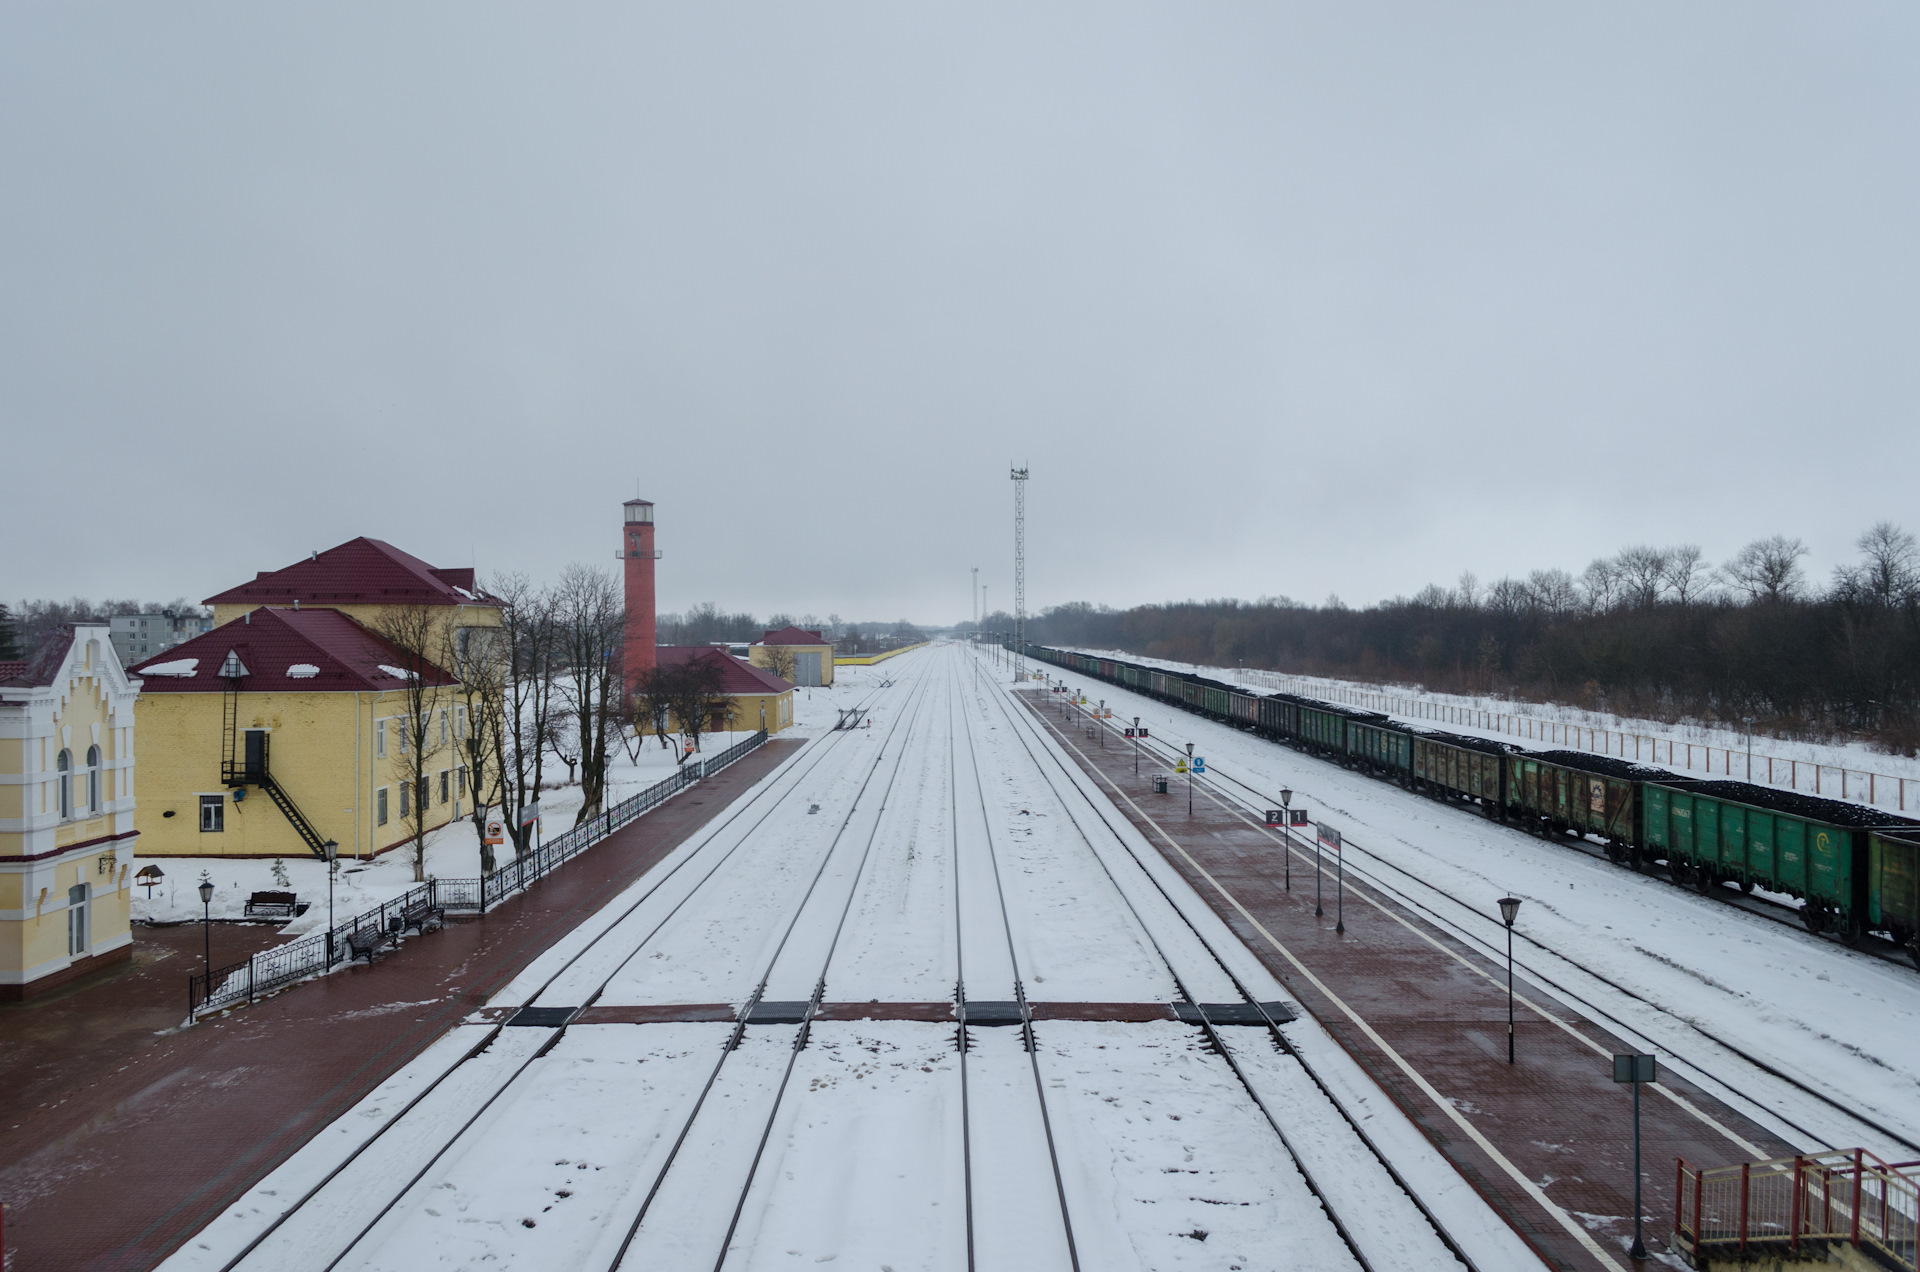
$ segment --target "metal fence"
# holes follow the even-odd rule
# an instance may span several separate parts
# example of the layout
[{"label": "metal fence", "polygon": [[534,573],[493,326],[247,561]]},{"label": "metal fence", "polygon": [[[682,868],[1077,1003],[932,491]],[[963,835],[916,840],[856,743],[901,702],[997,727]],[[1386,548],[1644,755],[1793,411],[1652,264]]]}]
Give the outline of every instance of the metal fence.
[{"label": "metal fence", "polygon": [[559,866],[704,777],[711,776],[765,743],[769,735],[763,730],[711,757],[687,761],[673,774],[482,878],[432,879],[387,902],[336,924],[331,932],[312,933],[229,966],[189,976],[189,1017],[250,1002],[292,983],[325,972],[351,957],[352,937],[366,932],[400,936],[409,913],[437,909],[447,912],[482,913],[549,874]]},{"label": "metal fence", "polygon": [[1677,1165],[1675,1244],[1695,1258],[1755,1258],[1820,1252],[1831,1246],[1848,1245],[1871,1252],[1883,1266],[1916,1272],[1916,1221],[1920,1216],[1920,1187],[1912,1170],[1920,1163],[1887,1163],[1861,1149],[1704,1169],[1692,1167],[1682,1159]]}]

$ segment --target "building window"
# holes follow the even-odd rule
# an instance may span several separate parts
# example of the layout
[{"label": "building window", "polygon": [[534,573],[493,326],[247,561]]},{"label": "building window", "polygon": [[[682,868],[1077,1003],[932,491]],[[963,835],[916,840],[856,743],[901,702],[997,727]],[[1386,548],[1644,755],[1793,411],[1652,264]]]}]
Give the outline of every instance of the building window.
[{"label": "building window", "polygon": [[224,795],[201,795],[200,800],[200,829],[203,833],[224,832]]},{"label": "building window", "polygon": [[450,796],[450,771],[442,770],[439,775],[439,799],[442,804],[448,803]]},{"label": "building window", "polygon": [[404,818],[411,815],[411,784],[403,782],[400,786],[400,816]]},{"label": "building window", "polygon": [[64,748],[59,751],[56,759],[57,779],[57,798],[59,815],[63,819],[70,819],[73,814],[72,759],[70,751]]},{"label": "building window", "polygon": [[464,766],[460,766],[455,772],[455,792],[457,797],[464,799],[467,793],[466,771]]},{"label": "building window", "polygon": [[383,826],[387,824],[389,819],[388,806],[388,788],[381,787],[376,791],[376,824]]},{"label": "building window", "polygon": [[449,739],[449,725],[448,712],[445,708],[439,711],[439,743],[445,745]]},{"label": "building window", "polygon": [[90,746],[87,755],[87,805],[90,814],[98,814],[102,807],[101,776],[101,752],[98,744]]},{"label": "building window", "polygon": [[463,706],[456,708],[456,735],[464,740],[468,735],[467,709]]},{"label": "building window", "polygon": [[69,917],[69,954],[75,956],[86,953],[88,946],[88,887],[84,882],[69,889],[68,913]]},{"label": "building window", "polygon": [[384,758],[387,753],[387,722],[384,718],[375,722],[375,737],[374,742],[376,758]]}]

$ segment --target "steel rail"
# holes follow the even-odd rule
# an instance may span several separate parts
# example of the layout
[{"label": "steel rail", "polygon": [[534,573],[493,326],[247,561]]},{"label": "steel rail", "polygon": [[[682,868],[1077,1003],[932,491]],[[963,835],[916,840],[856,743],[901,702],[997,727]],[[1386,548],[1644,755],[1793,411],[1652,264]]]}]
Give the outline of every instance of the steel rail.
[{"label": "steel rail", "polygon": [[[965,713],[963,690],[962,715],[975,789],[980,809],[1010,963],[1013,972],[1015,998],[1020,1010],[1023,1046],[1027,1054],[1046,1141],[1071,1266],[1078,1272],[1081,1266],[1043,1079],[1038,1065],[1038,1048],[1033,1034],[1031,1009],[1026,999],[1016,943],[1012,933],[1009,913],[985,793],[978,766],[978,756],[970,717]],[[961,1002],[962,1019],[960,1041],[963,1060],[967,1047],[963,998]],[[958,890],[956,886],[956,931],[958,927]],[[956,850],[958,818],[954,818]],[[956,852],[956,882],[958,877]]]},{"label": "steel rail", "polygon": [[[1908,1150],[1920,1154],[1920,1143],[1775,1066],[1675,1010],[1579,963],[1531,934],[1516,930],[1514,937],[1690,1031],[1764,1073]],[[1440,929],[1497,962],[1505,960],[1496,943],[1470,931],[1362,868],[1347,866],[1347,871],[1423,916]],[[1711,1065],[1667,1047],[1668,1053],[1694,1071],[1700,1084],[1718,1087],[1723,1097],[1746,1102],[1816,1145],[1828,1140],[1760,1098],[1717,1075]],[[1516,968],[1589,1014],[1606,1021],[1621,1035],[1653,1045],[1643,1030],[1536,965],[1516,960]],[[1348,837],[1343,837],[1343,847],[1354,849],[1412,882],[1442,897],[1489,924],[1498,922],[1442,887],[1422,879]],[[1221,791],[1217,784],[1202,776],[1198,785],[1244,811],[1259,805]],[[1222,779],[1264,798],[1260,789],[1223,773],[1214,774]],[[1151,737],[1146,744],[1171,753],[1178,749]],[[1262,831],[1267,828],[1249,818],[1249,824]],[[1296,852],[1287,836],[1287,850]]]},{"label": "steel rail", "polygon": [[[1384,1153],[1331,1092],[1327,1085],[1291,1044],[1283,1032],[1213,945],[1175,902],[1097,806],[1086,800],[1125,853],[1131,858],[1242,996],[1261,1015],[1263,1026],[1285,1054],[1295,1061],[1430,1225],[1438,1239],[1459,1262],[1476,1272],[1477,1268]],[[1203,1031],[1258,1107],[1300,1171],[1308,1187],[1361,1267],[1370,1270],[1372,1266],[1275,1116],[1248,1079],[1214,1025],[1191,994],[1159,942],[1098,853],[1084,828],[1069,814],[1069,818],[1126,903],[1186,1001],[1197,1009]],[[1033,719],[1023,719],[1013,729],[1064,808],[1071,808],[1047,768],[1025,739],[1024,731],[1037,728]],[[1004,703],[1000,704],[1010,723],[1020,718]]]},{"label": "steel rail", "polygon": [[[880,797],[880,803],[850,881],[846,898],[842,905],[838,919],[803,1019],[796,1036],[768,1113],[766,1124],[762,1131],[713,1267],[718,1272],[723,1268],[731,1251],[732,1243],[757,1175],[758,1169],[779,1116],[785,1093],[800,1054],[809,1039],[811,1025],[823,1001],[827,977],[841,936],[853,903],[860,891],[860,884],[886,812],[894,784],[904,763],[908,747],[912,739],[912,723],[917,720],[925,701],[925,695],[932,682],[930,678],[918,687],[920,693],[913,699],[912,714],[906,717],[908,726],[895,757],[895,762]],[[755,996],[756,1001],[778,961],[779,955],[791,935],[806,904],[804,897],[780,942],[770,959]],[[822,861],[821,865],[807,891],[809,898],[823,874],[831,852]],[[744,1029],[747,1013],[743,1011],[740,1025],[736,1029],[736,1037]],[[901,718],[897,716],[893,727],[897,729]],[[611,1268],[618,1268],[620,1260],[616,1259]],[[686,1126],[691,1127],[693,1121],[691,1116]],[[887,740],[892,740],[892,729]],[[678,1141],[675,1148],[676,1154],[679,1147]],[[682,1140],[687,1132],[683,1129]],[[719,1071],[716,1065],[715,1077]],[[706,1094],[703,1090],[702,1101]]]},{"label": "steel rail", "polygon": [[[378,1128],[281,1213],[220,1268],[222,1272],[233,1272],[262,1244],[329,1185],[467,1063],[487,1050],[504,1025],[497,1022],[467,1053],[384,1120]],[[527,999],[533,1001],[571,967],[616,932],[620,924],[701,853],[698,848],[662,874],[622,914],[558,968]],[[810,746],[807,765],[800,767],[797,756],[766,790],[752,792],[752,797],[703,834],[711,842],[776,788],[779,781],[793,775],[802,780],[823,762],[840,736],[830,733],[816,752]],[[555,1030],[554,1038],[515,1068],[500,1088],[453,1133],[424,1168],[429,1170],[489,1106],[517,1082],[534,1060],[548,1052],[565,1028]],[[765,808],[726,855],[736,850],[798,788],[798,779]],[[327,1266],[329,1270],[356,1247],[373,1225],[368,1223]],[[375,1222],[401,1200],[421,1175],[416,1175],[383,1207]],[[863,701],[878,696],[876,688]]]}]

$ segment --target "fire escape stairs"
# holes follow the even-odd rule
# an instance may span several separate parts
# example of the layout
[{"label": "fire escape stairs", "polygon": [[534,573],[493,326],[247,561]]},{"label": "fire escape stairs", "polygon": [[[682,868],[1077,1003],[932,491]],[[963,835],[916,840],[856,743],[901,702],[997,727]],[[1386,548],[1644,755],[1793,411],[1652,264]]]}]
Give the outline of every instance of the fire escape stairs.
[{"label": "fire escape stairs", "polygon": [[[258,733],[257,748],[251,736],[242,747],[238,725],[238,677],[229,675],[223,710],[223,730],[222,781],[230,788],[259,787],[283,814],[315,857],[325,861],[325,840],[303,813],[287,791],[273,778],[268,767],[268,734]],[[229,663],[234,663],[234,655],[229,653]],[[240,675],[246,674],[241,665]]]}]

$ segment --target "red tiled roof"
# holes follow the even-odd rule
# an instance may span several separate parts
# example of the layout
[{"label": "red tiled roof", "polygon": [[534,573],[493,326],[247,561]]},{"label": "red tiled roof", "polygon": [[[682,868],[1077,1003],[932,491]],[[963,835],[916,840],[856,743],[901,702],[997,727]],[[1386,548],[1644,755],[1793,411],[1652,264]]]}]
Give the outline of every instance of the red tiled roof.
[{"label": "red tiled roof", "polygon": [[306,605],[391,604],[447,605],[498,602],[476,590],[473,568],[439,569],[382,541],[360,537],[279,570],[257,574],[255,579],[207,598],[204,604],[290,604],[296,600]]},{"label": "red tiled roof", "polygon": [[[144,679],[144,693],[225,692],[229,683],[218,674],[230,650],[237,655],[249,674],[239,682],[243,692],[339,692],[396,690],[408,680],[382,668],[411,669],[410,661],[391,642],[335,610],[264,608],[250,612],[250,621],[233,621],[172,648],[128,670]],[[421,674],[430,685],[456,684],[455,678],[432,664],[423,664]],[[176,667],[194,660],[187,674],[150,669]],[[311,674],[290,675],[296,668]]]},{"label": "red tiled roof", "polygon": [[733,657],[723,649],[710,646],[683,647],[661,646],[656,648],[656,664],[662,666],[682,664],[698,657],[712,661],[723,669],[719,691],[728,695],[778,693],[790,691],[794,686],[780,677]]},{"label": "red tiled roof", "polygon": [[828,645],[832,643],[824,638],[822,633],[790,625],[781,629],[766,631],[760,643],[766,645]]},{"label": "red tiled roof", "polygon": [[75,637],[74,624],[65,624],[44,637],[31,659],[0,663],[0,684],[16,687],[42,687],[52,685],[64,664]]}]

